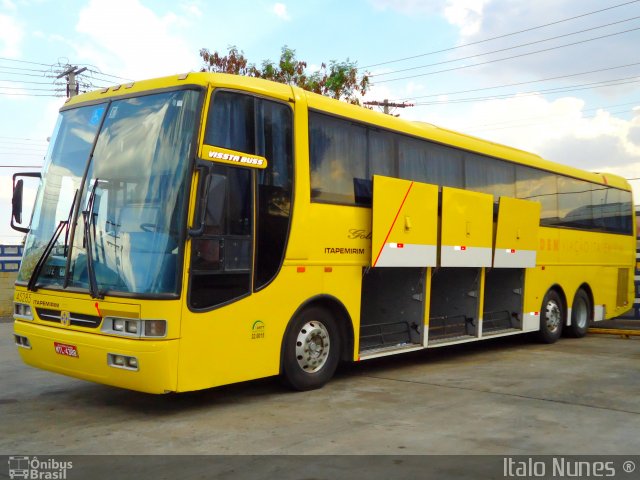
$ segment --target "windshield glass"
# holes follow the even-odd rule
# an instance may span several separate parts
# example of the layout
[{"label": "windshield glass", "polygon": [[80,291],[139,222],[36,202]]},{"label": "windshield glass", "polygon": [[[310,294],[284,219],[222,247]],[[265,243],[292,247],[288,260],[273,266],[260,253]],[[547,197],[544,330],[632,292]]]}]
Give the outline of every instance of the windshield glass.
[{"label": "windshield glass", "polygon": [[[53,152],[61,144],[58,154],[51,156],[34,214],[32,231],[28,237],[20,280],[28,281],[35,265],[59,222],[68,218],[75,191],[80,189],[76,207],[77,215],[67,232],[62,232],[38,277],[37,285],[68,287],[96,290],[95,294],[115,293],[160,294],[178,292],[179,252],[180,236],[184,222],[185,185],[197,119],[198,93],[193,91],[176,91],[113,101],[109,104],[81,108],[62,112]],[[75,149],[63,148],[68,137],[77,138],[84,148],[77,155]],[[67,175],[51,175],[57,168]],[[88,169],[83,186],[81,181],[88,163]]]}]

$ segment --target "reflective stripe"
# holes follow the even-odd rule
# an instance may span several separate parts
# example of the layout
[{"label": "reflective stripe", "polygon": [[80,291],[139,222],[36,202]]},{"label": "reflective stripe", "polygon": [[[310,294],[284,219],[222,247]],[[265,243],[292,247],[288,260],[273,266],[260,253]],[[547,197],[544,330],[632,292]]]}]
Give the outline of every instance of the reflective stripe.
[{"label": "reflective stripe", "polygon": [[493,266],[496,268],[533,268],[536,264],[536,250],[526,250],[504,249],[495,248],[494,257],[494,261]]},{"label": "reflective stripe", "polygon": [[374,267],[421,267],[436,266],[437,256],[437,247],[434,245],[427,245],[387,243],[384,246]]},{"label": "reflective stripe", "polygon": [[605,310],[604,305],[595,305],[594,308],[594,321],[601,321],[605,319]]},{"label": "reflective stripe", "polygon": [[485,247],[455,246],[449,246],[441,245],[441,266],[446,267],[490,267],[492,263],[492,249]]},{"label": "reflective stripe", "polygon": [[540,312],[530,312],[528,313],[524,313],[523,318],[523,331],[527,331],[538,330],[540,325]]}]

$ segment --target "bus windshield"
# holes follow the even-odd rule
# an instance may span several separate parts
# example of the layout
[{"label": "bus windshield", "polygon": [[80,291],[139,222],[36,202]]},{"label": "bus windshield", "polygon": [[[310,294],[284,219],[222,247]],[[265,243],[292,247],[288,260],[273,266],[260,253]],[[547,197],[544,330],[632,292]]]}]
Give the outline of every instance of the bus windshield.
[{"label": "bus windshield", "polygon": [[95,297],[106,293],[173,294],[178,292],[179,246],[184,224],[187,172],[194,143],[199,93],[185,90],[129,98],[63,111],[60,116],[43,171],[43,181],[37,196],[18,281],[39,287],[86,289]]}]

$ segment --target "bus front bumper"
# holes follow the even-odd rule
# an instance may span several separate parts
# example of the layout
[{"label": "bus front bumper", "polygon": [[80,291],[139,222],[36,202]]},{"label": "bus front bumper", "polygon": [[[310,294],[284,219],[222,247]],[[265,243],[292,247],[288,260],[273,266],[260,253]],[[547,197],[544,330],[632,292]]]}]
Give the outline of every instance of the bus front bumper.
[{"label": "bus front bumper", "polygon": [[16,319],[14,326],[17,347],[23,361],[30,366],[77,378],[113,386],[149,393],[168,393],[176,390],[177,382],[177,367],[179,340],[146,340],[114,337],[96,333],[89,333],[46,326]]}]

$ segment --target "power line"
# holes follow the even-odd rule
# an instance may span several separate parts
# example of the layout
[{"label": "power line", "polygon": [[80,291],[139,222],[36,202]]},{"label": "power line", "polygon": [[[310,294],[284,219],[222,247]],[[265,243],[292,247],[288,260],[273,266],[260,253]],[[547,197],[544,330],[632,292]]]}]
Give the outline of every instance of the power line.
[{"label": "power line", "polygon": [[587,32],[638,19],[640,16],[636,16],[631,18],[599,26],[573,32],[544,39],[513,46],[487,52],[467,56],[420,66],[410,67],[393,71],[370,75],[370,77],[375,77],[408,71],[410,71],[438,65],[446,64],[492,54],[516,49],[541,43]]},{"label": "power line", "polygon": [[592,38],[548,48],[535,51],[487,61],[483,62],[446,69],[414,75],[379,81],[374,83],[377,84],[420,77],[453,71],[489,64],[522,57],[554,50],[602,39],[635,31],[640,30],[640,26],[636,28]]},{"label": "power line", "polygon": [[640,82],[640,76],[634,76],[618,79],[614,79],[605,81],[562,87],[556,87],[534,91],[522,92],[499,94],[490,96],[478,97],[472,97],[460,99],[434,101],[430,102],[421,102],[415,104],[418,106],[446,104],[464,103],[489,100],[509,98],[515,95],[525,96],[538,95],[545,93],[563,93],[577,91],[592,88],[602,88]]},{"label": "power line", "polygon": [[[466,129],[470,132],[484,132],[489,131],[502,130],[516,128],[521,128],[537,126],[543,124],[542,122],[536,122],[538,123],[520,124],[508,125],[500,127],[490,128],[481,128],[483,129],[472,128]],[[612,115],[627,113],[630,109],[626,109],[618,111],[610,112],[606,112]],[[594,118],[598,116],[598,114],[589,115],[580,117],[580,120],[585,119]]]},{"label": "power line", "polygon": [[13,142],[0,141],[0,149],[5,148],[37,148],[44,151],[48,150],[48,145],[46,144],[27,143]]},{"label": "power line", "polygon": [[39,94],[16,93],[6,93],[0,92],[0,95],[9,96],[21,96],[42,97],[55,97],[60,98],[60,95]]},{"label": "power line", "polygon": [[42,82],[30,81],[15,79],[0,79],[0,82],[4,81],[8,82],[17,83],[29,84],[44,85],[55,85],[57,84],[50,82],[52,81],[46,82]]},{"label": "power line", "polygon": [[44,140],[35,139],[27,138],[16,137],[4,136],[0,136],[0,139],[18,140],[37,141],[46,141]]},{"label": "power line", "polygon": [[4,147],[0,147],[0,152],[5,154],[10,153],[33,153],[34,155],[39,154],[46,154],[48,148],[41,148],[28,146],[24,147],[19,147],[14,145],[12,146]]},{"label": "power line", "polygon": [[62,92],[62,90],[60,89],[46,88],[38,88],[24,87],[4,86],[0,85],[0,89],[14,90],[35,91],[39,91],[58,92]]},{"label": "power line", "polygon": [[14,62],[19,63],[23,63],[37,65],[46,66],[50,67],[52,65],[51,64],[22,60],[15,59],[4,57],[0,57],[0,60]]},{"label": "power line", "polygon": [[482,40],[444,49],[402,58],[361,67],[363,69],[399,62],[450,51],[491,41],[519,34],[562,23],[609,10],[636,3],[640,0],[631,1],[594,11],[568,18],[529,28],[501,35]]},{"label": "power line", "polygon": [[35,69],[20,67],[9,67],[11,66],[0,65],[0,68],[4,69],[13,70],[24,71],[39,72],[46,73],[50,71],[51,70]]},{"label": "power line", "polygon": [[6,75],[28,76],[31,77],[45,77],[47,76],[43,74],[45,73],[39,75],[35,74],[26,73],[12,72],[8,72],[0,71],[1,74]]},{"label": "power line", "polygon": [[467,93],[471,93],[480,91],[497,89],[515,86],[519,86],[528,84],[568,78],[589,74],[596,73],[640,65],[640,62],[619,66],[611,67],[583,72],[535,80],[500,85],[453,92],[441,93],[410,97],[406,97],[398,100],[413,100],[423,98],[446,96]]},{"label": "power line", "polygon": [[44,166],[42,165],[0,165],[0,168],[41,168]]},{"label": "power line", "polygon": [[[89,69],[88,71],[94,74],[104,76],[118,79],[128,81],[134,81],[131,79],[125,78],[114,75],[104,73],[94,70]],[[639,1],[640,1],[640,0],[636,0]]]},{"label": "power line", "polygon": [[[487,124],[476,125],[471,128],[489,127],[501,125],[507,125],[511,124],[515,122],[527,121],[540,119],[557,117],[562,115],[543,115],[545,116],[527,117],[521,118],[509,120],[510,121],[495,122]],[[636,100],[636,101],[619,104],[602,106],[585,109],[581,110],[581,112],[587,112],[607,109],[608,108],[615,108],[619,107],[632,105],[636,105],[640,104],[640,99]]]}]

